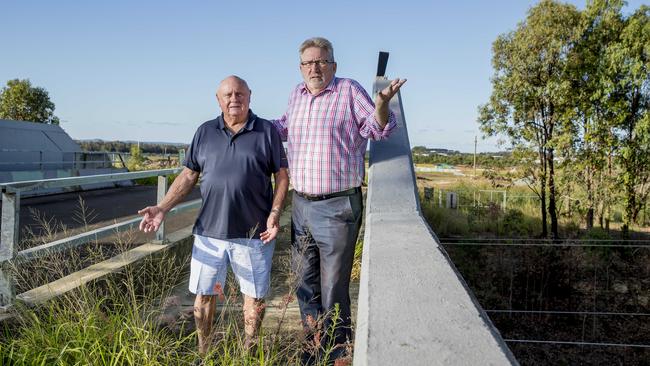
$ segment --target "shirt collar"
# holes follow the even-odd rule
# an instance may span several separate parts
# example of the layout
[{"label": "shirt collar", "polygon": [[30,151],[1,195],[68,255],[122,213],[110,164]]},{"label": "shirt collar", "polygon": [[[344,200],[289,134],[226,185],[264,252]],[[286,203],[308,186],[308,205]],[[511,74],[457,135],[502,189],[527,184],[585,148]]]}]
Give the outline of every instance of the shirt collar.
[{"label": "shirt collar", "polygon": [[[336,88],[338,83],[339,78],[335,77],[330,82],[318,95],[322,94],[325,91],[336,92]],[[299,88],[302,94],[311,94],[304,81],[300,84],[299,83]]]},{"label": "shirt collar", "polygon": [[[256,114],[254,114],[252,110],[249,109],[248,115],[248,119],[244,127],[244,129],[250,131],[254,128],[257,118]],[[223,116],[223,111],[217,118],[217,127],[222,130],[225,130],[225,124]]]}]

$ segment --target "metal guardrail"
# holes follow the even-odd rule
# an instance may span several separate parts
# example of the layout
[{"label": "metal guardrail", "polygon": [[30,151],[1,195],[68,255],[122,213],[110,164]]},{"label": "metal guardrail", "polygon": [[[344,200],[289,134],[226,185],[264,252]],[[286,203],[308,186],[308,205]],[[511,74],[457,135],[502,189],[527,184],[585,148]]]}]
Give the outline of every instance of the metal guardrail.
[{"label": "metal guardrail", "polygon": [[[158,177],[157,194],[157,202],[161,202],[168,189],[167,176],[181,172],[182,168],[168,169],[77,177],[51,179],[15,182],[0,184],[0,189],[2,193],[2,224],[0,240],[0,306],[5,307],[11,305],[15,297],[13,282],[7,267],[8,261],[24,262],[44,255],[78,246],[114,234],[120,230],[127,230],[138,225],[140,218],[135,218],[32,248],[27,249],[16,253],[15,249],[19,239],[19,213],[21,192],[47,188],[62,188],[88,184],[111,182],[152,177]],[[170,211],[168,215],[179,213],[199,206],[202,201],[198,199],[178,206]],[[164,221],[156,233],[156,241],[163,243],[165,239],[165,226]]]},{"label": "metal guardrail", "polygon": [[[58,165],[70,168],[77,168],[90,165],[96,165],[100,163],[111,166],[116,165],[120,165],[125,166],[123,155],[125,153],[105,151],[104,152],[88,151],[60,151],[40,150],[12,149],[0,148],[0,158],[5,161],[0,161],[0,167],[13,166],[19,167],[30,166],[36,166],[42,169],[47,166]],[[16,156],[2,157],[2,153],[24,153],[28,156],[38,155],[38,160],[19,161]],[[54,155],[56,158],[43,159],[49,155]],[[102,157],[102,160],[94,160],[97,156]]]},{"label": "metal guardrail", "polygon": [[86,165],[111,163],[112,164],[119,163],[121,166],[121,162],[118,160],[91,160],[87,161],[69,160],[63,160],[59,161],[50,161],[28,162],[0,162],[0,165],[37,165],[41,166],[46,165]]}]

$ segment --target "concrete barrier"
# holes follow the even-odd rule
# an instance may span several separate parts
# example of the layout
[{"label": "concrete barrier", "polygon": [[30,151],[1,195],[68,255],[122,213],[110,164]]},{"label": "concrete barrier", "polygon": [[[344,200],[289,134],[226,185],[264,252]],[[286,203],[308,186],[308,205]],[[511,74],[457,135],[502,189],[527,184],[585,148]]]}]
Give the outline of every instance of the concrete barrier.
[{"label": "concrete barrier", "polygon": [[[518,363],[450,260],[421,214],[408,137],[400,93],[391,102],[391,109],[397,114],[399,127],[387,141],[371,143],[368,193],[366,203],[365,232],[355,340],[354,366],[369,365],[518,365]],[[374,89],[379,90],[387,85],[387,81],[378,79]]]}]

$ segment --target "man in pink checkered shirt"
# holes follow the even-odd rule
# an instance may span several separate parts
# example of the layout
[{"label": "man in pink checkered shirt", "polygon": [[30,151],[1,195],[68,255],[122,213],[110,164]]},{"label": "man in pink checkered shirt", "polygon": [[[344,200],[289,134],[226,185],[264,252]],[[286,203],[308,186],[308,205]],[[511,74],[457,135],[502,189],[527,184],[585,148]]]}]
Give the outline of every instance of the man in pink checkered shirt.
[{"label": "man in pink checkered shirt", "polygon": [[[280,119],[272,121],[287,144],[290,176],[294,191],[292,202],[292,239],[293,267],[301,278],[297,293],[303,324],[308,332],[308,340],[319,342],[321,348],[334,345],[332,352],[304,352],[303,363],[328,362],[345,357],[345,344],[352,338],[350,308],[349,285],[355,247],[363,213],[363,202],[361,187],[365,172],[364,158],[368,139],[377,140],[386,139],[396,126],[395,116],[388,108],[389,102],[406,80],[395,79],[375,97],[375,104],[356,80],[335,77],[336,67],[332,44],[324,38],[316,37],[304,41],[300,47],[300,68],[304,81],[291,92],[287,111]],[[329,354],[330,360],[322,360],[323,354]],[[322,336],[316,336],[318,329],[324,330]]]}]

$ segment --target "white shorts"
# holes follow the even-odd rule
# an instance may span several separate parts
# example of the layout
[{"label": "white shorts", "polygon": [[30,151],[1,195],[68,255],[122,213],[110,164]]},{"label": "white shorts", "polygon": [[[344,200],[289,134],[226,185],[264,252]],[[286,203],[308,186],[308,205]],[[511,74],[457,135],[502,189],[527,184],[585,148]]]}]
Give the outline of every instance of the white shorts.
[{"label": "white shorts", "polygon": [[192,253],[189,289],[193,294],[210,295],[217,295],[224,290],[227,271],[229,263],[239,283],[241,292],[248,296],[259,299],[264,297],[268,292],[270,284],[270,276],[273,252],[274,252],[275,240],[265,244],[259,239],[215,239],[199,235],[195,235]]}]

